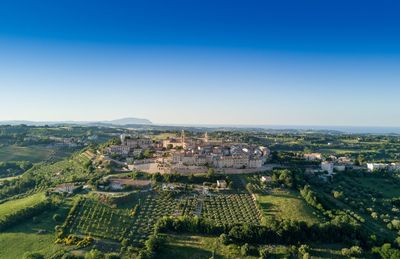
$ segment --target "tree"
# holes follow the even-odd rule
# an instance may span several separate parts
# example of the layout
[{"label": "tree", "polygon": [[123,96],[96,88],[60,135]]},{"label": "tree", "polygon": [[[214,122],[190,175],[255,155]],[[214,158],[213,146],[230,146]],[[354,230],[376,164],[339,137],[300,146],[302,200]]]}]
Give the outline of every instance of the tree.
[{"label": "tree", "polygon": [[212,178],[215,174],[215,172],[213,168],[209,168],[207,173],[207,177],[210,178]]},{"label": "tree", "polygon": [[96,249],[93,249],[91,250],[87,253],[85,255],[85,259],[102,259],[104,258],[104,254],[100,251]]},{"label": "tree", "polygon": [[248,243],[246,243],[242,246],[241,247],[241,255],[246,256],[247,256],[250,250]]},{"label": "tree", "polygon": [[24,254],[23,257],[25,259],[44,259],[44,256],[41,254],[37,252],[28,252]]},{"label": "tree", "polygon": [[267,248],[261,248],[260,247],[259,252],[260,259],[265,259],[270,258],[270,256],[271,254],[269,249]]},{"label": "tree", "polygon": [[224,245],[230,244],[229,243],[229,239],[226,234],[225,235],[224,233],[219,236],[219,241]]},{"label": "tree", "polygon": [[58,214],[54,214],[53,216],[53,220],[56,222],[60,222],[61,218],[62,217]]},{"label": "tree", "polygon": [[120,259],[121,258],[118,254],[114,253],[109,253],[111,254],[106,254],[105,257],[105,259]]},{"label": "tree", "polygon": [[310,249],[310,247],[308,245],[304,244],[300,246],[298,250],[299,254],[302,255],[306,255],[304,254],[309,253]]}]

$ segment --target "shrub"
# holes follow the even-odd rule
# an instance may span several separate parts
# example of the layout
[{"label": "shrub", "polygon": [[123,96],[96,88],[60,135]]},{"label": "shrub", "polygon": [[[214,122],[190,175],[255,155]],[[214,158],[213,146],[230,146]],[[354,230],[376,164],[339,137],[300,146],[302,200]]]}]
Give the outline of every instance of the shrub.
[{"label": "shrub", "polygon": [[42,254],[35,252],[28,252],[23,255],[23,259],[44,259],[44,256]]},{"label": "shrub", "polygon": [[227,245],[229,244],[229,239],[226,234],[222,233],[224,234],[222,234],[219,236],[219,240],[222,244]]},{"label": "shrub", "polygon": [[242,246],[241,247],[241,255],[246,256],[249,254],[250,249],[248,244],[246,243]]},{"label": "shrub", "polygon": [[304,254],[309,253],[310,249],[310,247],[308,245],[305,244],[301,245],[298,249],[298,253],[301,255],[306,255]]},{"label": "shrub", "polygon": [[91,250],[87,253],[85,255],[85,259],[102,259],[104,258],[104,254],[100,251],[96,249],[93,249]]},{"label": "shrub", "polygon": [[61,220],[61,216],[58,214],[54,214],[53,216],[53,220],[56,222],[60,222]]}]

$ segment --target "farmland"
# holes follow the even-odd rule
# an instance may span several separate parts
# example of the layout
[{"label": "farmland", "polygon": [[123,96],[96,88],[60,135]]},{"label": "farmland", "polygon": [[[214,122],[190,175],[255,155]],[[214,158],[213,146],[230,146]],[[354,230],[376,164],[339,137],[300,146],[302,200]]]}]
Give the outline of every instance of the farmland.
[{"label": "farmland", "polygon": [[310,223],[317,223],[321,221],[317,216],[317,212],[307,204],[302,199],[299,194],[294,191],[291,191],[279,189],[272,189],[269,195],[261,194],[257,194],[257,200],[265,216],[275,217],[279,219],[295,220],[300,221],[304,221]]},{"label": "farmland", "polygon": [[[55,226],[63,221],[70,207],[69,203],[64,203],[54,210],[49,210],[35,217],[25,221],[0,233],[0,258],[22,258],[26,252],[39,252],[47,257],[63,253],[64,248],[54,243],[55,239]],[[55,221],[52,217],[56,214],[60,215],[59,221]],[[34,195],[37,199],[38,195]]]},{"label": "farmland", "polygon": [[[214,252],[216,258],[259,258],[256,253],[244,256],[241,253],[241,246],[232,244],[228,245],[222,244],[216,237],[208,236],[184,235],[169,235],[165,237],[166,239],[166,245],[161,249],[159,257],[163,259],[172,258],[210,258]],[[339,259],[347,258],[340,253],[343,246],[332,244],[323,245],[313,244],[310,249],[311,258],[335,258]],[[281,245],[277,245],[273,246],[264,246],[269,252],[271,258],[288,258],[290,255],[290,247]]]},{"label": "farmland", "polygon": [[[64,230],[66,235],[70,234],[87,235],[93,236],[110,240],[121,241],[126,238],[132,243],[142,245],[154,229],[154,225],[159,218],[163,216],[173,215],[177,209],[177,203],[167,194],[138,194],[140,197],[133,198],[137,202],[132,204],[133,208],[111,208],[110,206],[91,199],[83,199],[78,201],[77,208],[73,213],[70,220],[67,221]],[[133,212],[136,205],[138,205],[136,210]]]},{"label": "farmland", "polygon": [[19,146],[17,145],[7,145],[5,146],[0,146],[0,161],[25,161],[34,163],[49,160],[56,161],[61,159],[71,154],[75,149],[63,149],[56,147],[52,147],[44,145]]},{"label": "farmland", "polygon": [[24,208],[33,206],[45,200],[45,198],[44,193],[36,193],[36,194],[19,199],[9,201],[2,204],[0,204],[0,218],[8,214],[16,212],[21,209],[25,209]]},{"label": "farmland", "polygon": [[260,214],[251,195],[244,193],[234,193],[230,194],[226,194],[210,196],[204,199],[204,207],[202,212],[202,216],[216,222],[216,224],[220,225],[228,223],[232,224],[239,223],[246,223],[255,225],[260,224],[261,215]]},{"label": "farmland", "polygon": [[54,153],[54,150],[50,148],[47,148],[43,146],[25,146],[9,145],[11,146],[6,146],[0,147],[0,161],[17,161],[21,160],[26,161],[37,162],[41,161],[46,160]]}]

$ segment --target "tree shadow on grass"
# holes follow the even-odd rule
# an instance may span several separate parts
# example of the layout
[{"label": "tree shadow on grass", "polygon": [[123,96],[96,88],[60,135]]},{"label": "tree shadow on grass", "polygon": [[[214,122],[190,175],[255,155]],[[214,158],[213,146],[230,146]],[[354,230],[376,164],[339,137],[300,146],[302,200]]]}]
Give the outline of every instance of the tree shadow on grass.
[{"label": "tree shadow on grass", "polygon": [[[61,225],[63,222],[65,217],[68,212],[69,208],[65,207],[59,207],[58,209],[52,210],[48,210],[38,215],[28,219],[21,221],[10,227],[4,230],[3,233],[19,233],[32,234],[36,234],[44,230],[44,234],[54,233],[56,225]],[[60,214],[63,218],[58,222],[53,221],[53,214]]]},{"label": "tree shadow on grass", "polygon": [[[167,245],[162,250],[158,252],[158,254],[157,258],[166,259],[173,258],[171,259],[181,258],[202,259],[206,259],[211,257],[212,256],[212,252],[207,250],[196,247],[185,246]],[[225,258],[217,253],[214,257],[220,259]]]}]

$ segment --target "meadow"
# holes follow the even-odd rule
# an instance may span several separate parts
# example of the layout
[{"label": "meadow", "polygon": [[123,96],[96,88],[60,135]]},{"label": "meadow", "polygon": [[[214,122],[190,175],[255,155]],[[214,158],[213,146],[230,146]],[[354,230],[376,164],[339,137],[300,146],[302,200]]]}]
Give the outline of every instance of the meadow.
[{"label": "meadow", "polygon": [[258,204],[263,212],[264,216],[269,217],[273,217],[279,219],[283,219],[300,221],[304,221],[311,224],[320,222],[321,220],[318,216],[318,212],[316,211],[305,202],[296,191],[292,190],[287,190],[276,188],[271,190],[270,194],[256,194]]},{"label": "meadow", "polygon": [[[55,229],[56,225],[61,224],[65,218],[69,210],[70,206],[68,202],[60,204],[56,209],[46,211],[39,215],[23,222],[0,233],[0,258],[23,258],[24,253],[33,252],[38,252],[47,258],[51,258],[53,256],[63,254],[66,248],[59,245],[55,244]],[[44,194],[40,193],[27,198],[21,199],[25,202],[28,200],[37,200]],[[53,220],[54,214],[58,214],[60,218],[59,221]],[[19,208],[22,204],[21,201],[16,200]],[[15,207],[8,205],[8,209]]]},{"label": "meadow", "polygon": [[27,146],[8,145],[0,147],[0,161],[27,161],[35,163],[44,161],[50,158],[55,153],[54,149],[43,145]]},{"label": "meadow", "polygon": [[[166,243],[160,251],[157,258],[165,259],[174,258],[192,258],[196,259],[211,258],[214,253],[215,258],[245,258],[250,259],[259,257],[256,251],[255,247],[250,249],[250,254],[243,256],[241,253],[241,246],[234,244],[225,245],[221,243],[218,237],[193,235],[176,235],[171,234],[163,236]],[[341,250],[345,246],[338,244],[310,244],[310,252],[311,258],[318,259],[326,258],[339,259],[349,258],[342,255]],[[290,251],[291,247],[283,245],[265,245],[261,247],[268,249],[270,256],[269,258],[291,258]],[[365,255],[367,259],[369,255]]]},{"label": "meadow", "polygon": [[8,201],[4,203],[0,204],[0,218],[6,215],[11,213],[16,212],[21,209],[35,205],[45,200],[46,198],[43,192],[37,193],[26,197],[24,198]]}]

